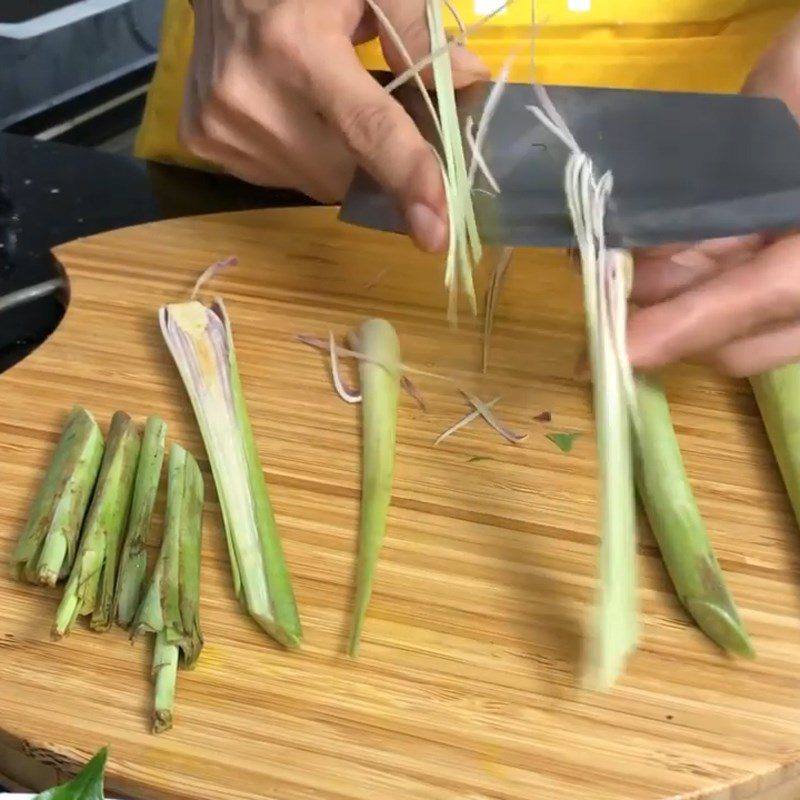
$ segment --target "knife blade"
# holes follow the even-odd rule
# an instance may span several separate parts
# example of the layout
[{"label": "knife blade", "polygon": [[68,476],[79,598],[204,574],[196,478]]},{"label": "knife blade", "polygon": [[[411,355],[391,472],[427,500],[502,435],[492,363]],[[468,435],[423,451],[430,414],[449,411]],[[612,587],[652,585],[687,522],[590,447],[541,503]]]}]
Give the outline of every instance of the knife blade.
[{"label": "knife blade", "polygon": [[[784,103],[776,99],[735,95],[557,86],[547,86],[546,91],[583,150],[592,158],[598,174],[610,169],[615,185],[605,221],[609,246],[636,247],[794,228],[800,219],[800,128]],[[479,171],[473,198],[481,239],[489,245],[544,247],[570,247],[574,240],[564,193],[564,170],[569,153],[565,145],[527,108],[539,102],[529,84],[508,84],[488,129],[483,156],[501,191],[493,197]],[[407,232],[397,205],[364,170],[358,170],[341,207],[340,220],[354,225],[397,233]],[[397,96],[430,144],[439,145],[419,93],[406,86]],[[491,83],[458,94],[457,101],[462,127],[467,115],[478,121]]]}]

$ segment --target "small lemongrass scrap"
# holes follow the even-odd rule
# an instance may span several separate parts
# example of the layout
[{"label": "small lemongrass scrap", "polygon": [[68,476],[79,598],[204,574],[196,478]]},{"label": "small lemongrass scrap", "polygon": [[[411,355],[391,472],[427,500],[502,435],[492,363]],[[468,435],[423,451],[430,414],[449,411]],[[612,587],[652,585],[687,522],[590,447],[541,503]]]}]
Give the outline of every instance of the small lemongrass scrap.
[{"label": "small lemongrass scrap", "polygon": [[518,444],[524,441],[528,438],[528,434],[518,434],[499,421],[492,411],[490,407],[476,396],[463,390],[459,390],[465,398],[475,409],[491,427],[505,439],[511,443]]},{"label": "small lemongrass scrap", "polygon": [[[451,436],[461,429],[482,416],[481,412],[477,410],[472,410],[440,434],[434,442],[434,446],[438,446],[443,441]],[[492,408],[501,398],[498,396],[483,405],[487,408]]]},{"label": "small lemongrass scrap", "polygon": [[223,270],[238,264],[238,259],[232,256],[212,264],[203,271],[194,284],[190,299],[195,300],[197,296],[204,285]]},{"label": "small lemongrass scrap", "polygon": [[553,432],[547,434],[546,438],[556,445],[562,453],[570,453],[576,440],[581,434],[577,432]]},{"label": "small lemongrass scrap", "polygon": [[53,586],[61,579],[68,576],[74,560],[84,520],[98,476],[104,449],[103,436],[91,413],[77,405],[70,413],[53,456],[38,491],[26,525],[12,555],[13,572],[18,579]]},{"label": "small lemongrass scrap", "polygon": [[189,397],[202,435],[221,505],[236,595],[253,619],[269,634],[286,647],[295,648],[301,644],[302,630],[285,558],[247,410],[237,363],[230,321],[222,300],[216,298],[209,307],[197,301],[166,305],[159,310],[159,319],[163,336],[177,367]]},{"label": "small lemongrass scrap", "polygon": [[540,105],[528,107],[546,127],[565,144],[569,151],[565,174],[565,194],[580,253],[590,363],[592,372],[600,475],[600,583],[598,600],[591,629],[584,680],[588,686],[601,690],[609,689],[621,675],[629,657],[636,648],[638,636],[637,626],[635,500],[632,441],[632,430],[638,427],[636,396],[633,374],[625,349],[628,267],[627,255],[607,249],[605,238],[605,211],[612,188],[612,175],[608,171],[597,180],[591,159],[580,148],[565,122],[552,103],[543,87],[534,86]]}]

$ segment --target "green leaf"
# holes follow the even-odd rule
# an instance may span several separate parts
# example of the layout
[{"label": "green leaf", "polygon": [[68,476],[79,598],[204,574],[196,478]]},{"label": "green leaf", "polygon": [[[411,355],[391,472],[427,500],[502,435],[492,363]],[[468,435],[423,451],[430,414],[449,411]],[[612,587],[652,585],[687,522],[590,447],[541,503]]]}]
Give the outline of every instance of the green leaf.
[{"label": "green leaf", "polygon": [[571,433],[560,432],[556,433],[551,433],[547,434],[547,438],[555,444],[562,452],[567,453],[571,451],[575,441],[581,434],[579,433]]},{"label": "green leaf", "polygon": [[37,795],[33,800],[104,800],[104,791],[103,782],[108,750],[104,747],[90,760],[77,776],[70,781],[60,786],[52,788]]},{"label": "green leaf", "polygon": [[491,458],[487,456],[482,456],[476,455],[468,458],[467,463],[475,463],[484,461],[491,460]]}]

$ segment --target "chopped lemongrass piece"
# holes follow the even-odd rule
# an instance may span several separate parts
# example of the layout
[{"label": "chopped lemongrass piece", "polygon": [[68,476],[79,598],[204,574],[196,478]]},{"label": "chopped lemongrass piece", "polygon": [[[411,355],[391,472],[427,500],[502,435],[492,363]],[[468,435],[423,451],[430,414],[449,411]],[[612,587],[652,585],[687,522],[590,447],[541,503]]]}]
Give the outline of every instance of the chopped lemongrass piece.
[{"label": "chopped lemongrass piece", "polygon": [[496,309],[506,273],[510,265],[514,248],[504,247],[500,251],[492,269],[489,285],[487,289],[484,316],[482,367],[483,374],[488,371],[492,331]]},{"label": "chopped lemongrass piece", "polygon": [[392,492],[395,452],[397,417],[401,372],[400,342],[394,329],[386,320],[372,319],[361,324],[358,334],[358,345],[368,360],[359,361],[362,402],[362,487],[354,615],[349,650],[351,656],[357,656],[363,626],[372,591],[380,549],[384,538]]},{"label": "chopped lemongrass piece", "polygon": [[677,439],[672,425],[668,403],[661,382],[653,376],[637,378],[637,396],[640,413],[640,430],[636,438],[636,475],[638,492],[660,550],[665,565],[680,601],[702,630],[717,644],[730,653],[745,657],[754,657],[754,650],[734,603],[715,555],[686,474]]},{"label": "chopped lemongrass piece", "polygon": [[237,364],[231,327],[222,300],[216,299],[209,308],[197,301],[163,306],[159,314],[161,330],[187,390],[205,444],[221,505],[236,595],[256,622],[280,643],[291,648],[298,647],[302,639],[302,629],[277,527],[247,410]]},{"label": "chopped lemongrass piece", "polygon": [[58,444],[37,495],[25,528],[12,555],[13,571],[18,578],[51,586],[68,575],[73,563],[84,519],[99,472],[104,449],[103,437],[99,427],[90,413],[77,405],[69,415]]},{"label": "chopped lemongrass piece", "polygon": [[117,411],[112,418],[96,488],[85,521],[80,545],[57,612],[53,632],[56,637],[65,636],[79,616],[92,615],[91,627],[101,632],[111,627],[118,556],[130,509],[140,445],[139,435],[129,415]]},{"label": "chopped lemongrass piece", "polygon": [[166,436],[166,425],[159,417],[149,417],[146,422],[137,468],[130,514],[121,556],[117,581],[115,619],[120,626],[127,629],[132,623],[140,602],[147,568],[146,542],[160,481],[163,462]]},{"label": "chopped lemongrass piece", "polygon": [[182,667],[193,668],[203,647],[199,616],[200,557],[202,538],[203,482],[197,461],[183,448],[174,443],[171,448],[168,469],[168,495],[165,528],[158,559],[151,580],[132,626],[132,636],[150,632],[162,635],[166,644],[175,645],[180,651]]},{"label": "chopped lemongrass piece", "polygon": [[767,434],[796,518],[800,525],[800,401],[800,364],[793,363],[751,378],[750,381]]}]

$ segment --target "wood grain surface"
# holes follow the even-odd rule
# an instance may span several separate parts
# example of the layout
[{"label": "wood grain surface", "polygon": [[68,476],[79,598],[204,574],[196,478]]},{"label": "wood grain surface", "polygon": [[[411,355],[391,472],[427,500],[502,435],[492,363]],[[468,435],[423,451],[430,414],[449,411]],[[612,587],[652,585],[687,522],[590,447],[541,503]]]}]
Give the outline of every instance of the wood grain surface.
[{"label": "wood grain surface", "polygon": [[[800,541],[748,387],[688,365],[665,376],[687,468],[727,578],[760,656],[753,664],[729,661],[691,625],[675,600],[650,533],[641,525],[642,645],[620,685],[607,696],[583,692],[575,686],[584,620],[592,600],[597,546],[593,431],[587,390],[573,379],[583,328],[578,280],[556,253],[518,252],[499,306],[490,375],[480,376],[481,324],[464,314],[458,332],[447,328],[441,263],[414,252],[403,239],[344,227],[328,209],[257,212],[159,223],[74,242],[58,252],[72,280],[72,303],[62,326],[41,349],[0,378],[0,750],[0,773],[14,774],[14,753],[64,774],[103,745],[110,745],[108,793],[151,800],[312,800],[658,800],[695,797],[722,800],[797,796],[800,756]],[[149,647],[144,641],[130,647],[121,631],[98,636],[81,627],[59,644],[48,638],[57,594],[11,581],[7,562],[67,413],[74,402],[86,405],[106,428],[114,410],[123,409],[140,421],[153,412],[167,420],[170,440],[179,441],[200,459],[207,483],[201,617],[207,644],[196,671],[179,675],[175,729],[159,737],[149,734]],[[204,452],[182,385],[160,337],[157,306],[185,298],[200,270],[228,254],[241,263],[216,279],[212,288],[226,299],[255,432],[280,524],[306,634],[301,653],[284,653],[243,615],[233,595],[219,512]],[[322,355],[293,341],[296,334],[342,334],[371,314],[396,324],[407,365],[450,375],[485,398],[502,395],[495,412],[511,426],[531,434],[522,446],[507,444],[480,420],[434,449],[433,439],[466,411],[463,400],[448,382],[421,377],[427,413],[405,398],[400,414],[394,503],[359,660],[344,656],[352,594],[359,491],[359,412],[333,395]],[[559,452],[546,432],[582,432],[570,454]],[[161,533],[162,496],[150,539],[156,546]],[[543,410],[553,413],[548,425],[533,420]]]}]

